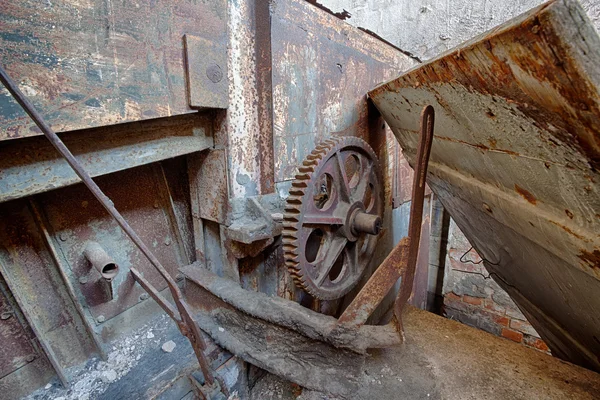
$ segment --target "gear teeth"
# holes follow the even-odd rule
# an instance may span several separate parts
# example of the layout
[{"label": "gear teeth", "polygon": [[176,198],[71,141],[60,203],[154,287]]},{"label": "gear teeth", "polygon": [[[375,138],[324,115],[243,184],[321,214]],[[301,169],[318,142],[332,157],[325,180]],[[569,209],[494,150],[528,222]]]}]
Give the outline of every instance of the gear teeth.
[{"label": "gear teeth", "polygon": [[313,173],[314,171],[314,166],[302,166],[298,168],[298,169],[300,173]]},{"label": "gear teeth", "polygon": [[331,137],[317,144],[312,152],[306,157],[298,168],[295,178],[291,185],[285,208],[282,237],[285,264],[296,285],[317,298],[324,299],[332,299],[323,297],[317,288],[313,289],[314,285],[311,279],[305,276],[303,263],[300,259],[301,251],[299,252],[298,233],[302,227],[301,223],[303,206],[303,201],[307,201],[306,195],[310,195],[312,201],[312,190],[306,190],[312,184],[311,180],[316,170],[326,156],[343,148],[353,147],[362,149],[374,157],[374,161],[378,166],[378,161],[372,149],[364,140],[354,137]]},{"label": "gear teeth", "polygon": [[293,187],[302,188],[306,188],[308,186],[307,182],[301,181],[296,181],[298,182],[293,182],[292,185]]}]

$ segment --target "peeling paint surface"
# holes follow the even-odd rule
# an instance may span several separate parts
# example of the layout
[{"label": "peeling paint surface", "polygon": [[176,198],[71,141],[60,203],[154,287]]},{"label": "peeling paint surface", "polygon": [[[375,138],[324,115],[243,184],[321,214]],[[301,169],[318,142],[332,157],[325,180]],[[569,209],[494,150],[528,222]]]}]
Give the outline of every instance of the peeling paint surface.
[{"label": "peeling paint surface", "polygon": [[[0,60],[10,76],[15,80],[55,131],[59,132],[194,112],[188,105],[184,65],[183,34],[192,34],[220,45],[224,52],[226,41],[226,1],[196,2],[185,0],[162,2],[143,0],[133,2],[103,1],[84,1],[76,2],[60,0],[49,2],[9,0],[2,3],[0,42]],[[39,131],[2,86],[0,90],[0,123],[4,128],[0,134],[0,140],[40,135]]]},{"label": "peeling paint surface", "polygon": [[334,134],[361,137],[368,140],[368,107],[365,93],[377,84],[413,66],[415,62],[392,47],[388,46],[343,22],[333,16],[302,1],[276,1],[273,6],[272,27],[273,83],[273,112],[275,167],[275,181],[280,182],[293,179],[296,168],[313,149],[318,142]]}]

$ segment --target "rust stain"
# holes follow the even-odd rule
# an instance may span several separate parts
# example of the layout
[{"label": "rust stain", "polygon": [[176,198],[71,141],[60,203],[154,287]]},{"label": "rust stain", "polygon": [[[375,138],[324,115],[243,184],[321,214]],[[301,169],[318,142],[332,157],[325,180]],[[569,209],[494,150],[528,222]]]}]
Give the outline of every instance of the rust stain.
[{"label": "rust stain", "polygon": [[589,252],[585,250],[582,250],[578,257],[590,267],[596,269],[600,269],[600,250],[595,249],[593,252]]},{"label": "rust stain", "polygon": [[489,139],[490,147],[480,143],[470,143],[466,141],[454,138],[443,136],[436,135],[435,138],[436,139],[462,144],[468,146],[477,148],[484,151],[488,151],[492,150],[493,152],[502,153],[514,156],[522,156],[518,153],[510,150],[503,149],[499,149],[495,148],[496,140],[492,138]]},{"label": "rust stain", "polygon": [[538,204],[537,203],[537,200],[533,194],[516,184],[515,185],[515,191],[528,201],[530,203],[534,205]]},{"label": "rust stain", "polygon": [[568,227],[559,223],[558,222],[549,220],[549,222],[561,228],[578,239],[586,242],[590,242],[591,241],[587,238],[578,234],[572,230]]}]

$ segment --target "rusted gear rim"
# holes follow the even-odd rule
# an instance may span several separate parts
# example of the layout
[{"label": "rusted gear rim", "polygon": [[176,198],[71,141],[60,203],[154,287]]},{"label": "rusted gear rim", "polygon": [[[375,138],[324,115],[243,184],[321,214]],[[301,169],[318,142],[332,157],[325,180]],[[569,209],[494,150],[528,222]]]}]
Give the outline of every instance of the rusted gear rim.
[{"label": "rusted gear rim", "polygon": [[[299,248],[307,243],[300,243],[299,233],[304,227],[303,220],[307,202],[313,201],[315,179],[319,179],[323,168],[329,159],[343,151],[353,151],[359,153],[370,161],[370,172],[367,179],[371,178],[371,172],[375,181],[375,193],[372,193],[374,206],[370,213],[383,217],[383,182],[378,158],[372,148],[362,139],[355,137],[339,137],[328,139],[319,144],[306,158],[298,169],[298,173],[292,183],[284,214],[283,246],[286,265],[297,286],[305,290],[315,297],[324,300],[332,300],[341,297],[350,291],[359,281],[372,255],[378,236],[370,236],[365,242],[365,247],[369,254],[361,260],[363,265],[356,265],[358,271],[353,278],[338,288],[325,290],[317,286],[306,269],[306,258],[303,250]],[[355,264],[359,264],[358,255],[360,249],[356,249],[357,258]]]}]

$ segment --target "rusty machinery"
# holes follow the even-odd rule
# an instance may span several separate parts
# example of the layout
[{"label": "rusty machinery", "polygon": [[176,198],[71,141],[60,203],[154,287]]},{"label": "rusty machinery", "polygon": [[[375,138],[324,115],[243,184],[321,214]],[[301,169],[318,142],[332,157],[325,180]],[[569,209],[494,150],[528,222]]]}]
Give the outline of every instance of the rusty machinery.
[{"label": "rusty machinery", "polygon": [[287,266],[297,285],[318,299],[331,300],[340,298],[350,291],[360,279],[373,254],[380,229],[383,212],[383,189],[379,161],[370,146],[360,138],[344,137],[330,139],[317,146],[300,167],[288,196],[284,219],[283,244]]},{"label": "rusty machinery", "polygon": [[[133,267],[130,271],[134,278],[177,324],[181,333],[189,339],[196,354],[203,376],[200,392],[206,398],[222,398],[227,391],[215,378],[203,352],[206,347],[200,330],[207,332],[217,343],[248,361],[304,386],[341,394],[351,393],[357,383],[351,379],[358,366],[367,349],[394,345],[402,342],[401,313],[411,292],[419,243],[427,164],[433,136],[434,110],[429,106],[423,110],[416,177],[414,181],[409,236],[401,241],[379,267],[339,319],[316,313],[290,301],[244,290],[235,283],[194,265],[181,268],[182,273],[201,290],[190,290],[186,299],[177,284],[89,175],[7,74],[0,67],[0,80],[100,202],[167,282],[175,308]],[[358,282],[373,251],[376,236],[379,232],[383,207],[379,163],[372,149],[361,139],[340,137],[326,141],[317,147],[302,165],[290,192],[285,214],[284,243],[287,264],[299,285],[319,299],[336,299],[346,293]],[[395,306],[395,320],[386,326],[368,326],[365,322],[401,275],[404,279]],[[267,349],[260,343],[256,343],[255,330],[275,336],[278,344]],[[289,365],[279,362],[280,357],[295,357],[304,370],[290,370]],[[113,270],[118,267],[109,259],[101,268]],[[315,356],[321,359],[321,363],[315,362]]]}]

